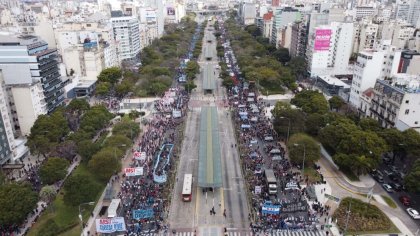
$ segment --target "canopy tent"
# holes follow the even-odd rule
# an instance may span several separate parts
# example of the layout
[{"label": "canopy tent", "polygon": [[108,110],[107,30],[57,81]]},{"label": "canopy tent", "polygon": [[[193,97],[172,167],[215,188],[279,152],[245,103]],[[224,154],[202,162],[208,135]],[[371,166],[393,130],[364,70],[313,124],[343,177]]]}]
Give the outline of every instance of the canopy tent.
[{"label": "canopy tent", "polygon": [[249,129],[252,127],[248,124],[242,124],[241,127],[243,129]]},{"label": "canopy tent", "polygon": [[266,141],[273,141],[273,136],[265,136],[264,139]]}]

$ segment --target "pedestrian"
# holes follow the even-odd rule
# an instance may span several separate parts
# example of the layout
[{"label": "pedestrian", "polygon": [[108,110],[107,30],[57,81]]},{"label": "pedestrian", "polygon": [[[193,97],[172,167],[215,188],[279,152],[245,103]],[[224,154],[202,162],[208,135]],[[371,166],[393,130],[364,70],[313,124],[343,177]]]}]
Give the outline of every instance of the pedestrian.
[{"label": "pedestrian", "polygon": [[226,219],[226,209],[224,209],[223,215]]}]

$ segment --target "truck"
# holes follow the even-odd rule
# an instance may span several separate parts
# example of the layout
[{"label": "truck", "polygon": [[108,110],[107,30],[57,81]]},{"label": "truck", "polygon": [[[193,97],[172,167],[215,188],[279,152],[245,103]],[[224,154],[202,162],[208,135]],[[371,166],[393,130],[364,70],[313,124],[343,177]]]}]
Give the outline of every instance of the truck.
[{"label": "truck", "polygon": [[274,195],[277,194],[277,181],[275,177],[274,172],[272,169],[265,169],[264,173],[265,175],[266,182],[268,189],[270,195]]}]

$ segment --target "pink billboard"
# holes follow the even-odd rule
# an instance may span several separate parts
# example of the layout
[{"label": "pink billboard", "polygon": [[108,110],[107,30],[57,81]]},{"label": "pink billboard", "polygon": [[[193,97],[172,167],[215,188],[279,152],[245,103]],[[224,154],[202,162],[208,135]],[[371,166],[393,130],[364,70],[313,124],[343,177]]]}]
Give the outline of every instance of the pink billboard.
[{"label": "pink billboard", "polygon": [[329,50],[330,45],[330,41],[332,33],[332,30],[330,29],[316,29],[315,36],[315,40],[314,47],[315,51],[324,51]]}]

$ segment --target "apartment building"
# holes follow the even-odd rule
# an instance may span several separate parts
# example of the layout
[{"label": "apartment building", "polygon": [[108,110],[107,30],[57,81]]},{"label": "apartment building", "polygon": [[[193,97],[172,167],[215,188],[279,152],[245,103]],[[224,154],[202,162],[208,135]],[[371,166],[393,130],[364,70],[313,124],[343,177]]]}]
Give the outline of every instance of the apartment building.
[{"label": "apartment building", "polygon": [[49,48],[46,42],[34,36],[29,35],[16,37],[12,36],[4,36],[0,37],[0,67],[7,90],[10,103],[10,113],[12,117],[13,127],[15,131],[23,136],[28,135],[33,124],[38,116],[52,111],[64,103],[63,86],[58,67],[58,59],[57,50]]},{"label": "apartment building", "polygon": [[272,32],[270,42],[276,46],[276,47],[280,47],[279,42],[281,39],[281,33],[283,28],[284,28],[291,23],[293,23],[296,21],[300,21],[302,16],[301,15],[301,14],[297,9],[289,7],[284,7],[286,8],[280,8],[275,10],[274,15],[272,30]]},{"label": "apartment building", "polygon": [[420,132],[420,117],[418,114],[420,111],[420,79],[418,75],[398,74],[387,80],[377,80],[374,86],[373,93],[373,97],[371,101],[370,116],[379,121],[382,126],[386,128],[395,127],[400,130],[404,130],[412,128],[419,132]]},{"label": "apartment building", "polygon": [[139,60],[139,55],[141,48],[140,43],[140,39],[139,22],[137,18],[129,16],[123,16],[121,17],[112,17],[111,20],[113,31],[113,37],[117,44],[117,51],[118,57],[120,62],[126,60],[135,61]]},{"label": "apartment building", "polygon": [[290,49],[289,51],[292,58],[295,57],[304,57],[306,52],[308,27],[307,28],[307,23],[303,21],[299,21],[292,24],[291,28],[292,32]]}]

